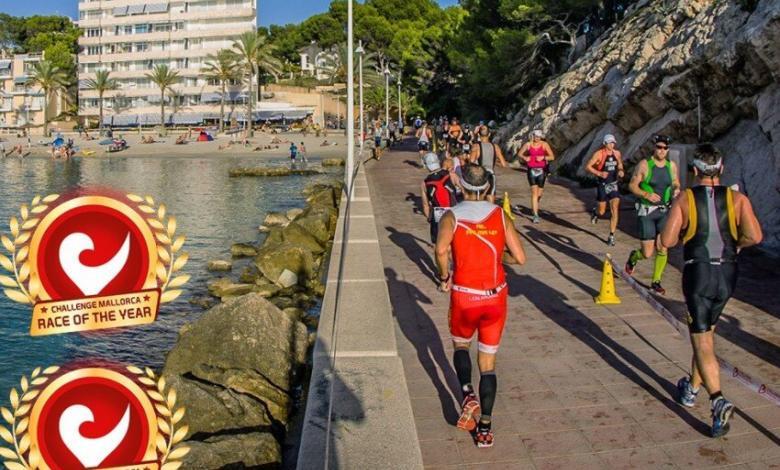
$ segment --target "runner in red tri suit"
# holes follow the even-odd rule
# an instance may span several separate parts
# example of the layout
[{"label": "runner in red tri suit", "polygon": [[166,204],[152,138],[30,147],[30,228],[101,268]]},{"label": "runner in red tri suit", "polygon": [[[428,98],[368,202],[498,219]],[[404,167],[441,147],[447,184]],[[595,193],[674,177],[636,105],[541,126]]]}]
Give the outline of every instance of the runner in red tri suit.
[{"label": "runner in red tri suit", "polygon": [[[468,164],[463,167],[462,183],[465,200],[446,213],[440,221],[436,249],[442,291],[451,291],[450,310],[450,326],[454,347],[454,366],[464,395],[458,427],[470,431],[476,429],[476,442],[479,447],[490,447],[493,443],[493,433],[491,429],[491,415],[496,395],[495,359],[507,314],[507,287],[502,260],[504,249],[508,248],[515,261],[520,264],[525,263],[525,253],[513,224],[506,222],[503,209],[485,200],[490,185],[487,171],[481,166]],[[470,344],[475,332],[478,333],[478,363],[480,371],[479,401],[472,386],[471,373]],[[449,252],[451,248],[455,272],[449,273]],[[479,414],[479,424],[475,419]]]}]

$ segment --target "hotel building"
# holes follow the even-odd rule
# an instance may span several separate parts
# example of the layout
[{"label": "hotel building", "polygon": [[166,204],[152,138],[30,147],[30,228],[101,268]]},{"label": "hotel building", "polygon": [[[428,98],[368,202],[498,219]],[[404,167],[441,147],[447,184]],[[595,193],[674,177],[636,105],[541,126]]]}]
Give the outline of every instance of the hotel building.
[{"label": "hotel building", "polygon": [[[15,128],[30,127],[31,134],[41,134],[44,121],[44,95],[40,87],[31,83],[31,77],[34,65],[43,59],[43,54],[17,54],[6,56],[0,56],[0,128]],[[49,109],[48,116],[50,120],[54,118],[64,110],[65,105],[64,98],[61,93],[57,92],[51,95],[48,104]]]},{"label": "hotel building", "polygon": [[[160,89],[145,76],[157,65],[164,64],[179,72],[180,80],[173,88],[175,93],[166,92],[166,123],[184,125],[218,121],[221,90],[220,83],[204,78],[201,71],[207,61],[207,54],[215,54],[221,49],[230,48],[239,35],[256,28],[257,0],[79,0],[79,23],[84,34],[79,41],[81,51],[78,57],[79,77],[79,114],[93,123],[97,121],[99,113],[98,92],[87,89],[86,83],[97,70],[105,69],[111,72],[110,77],[118,81],[118,89],[104,93],[104,123],[116,126],[137,125],[158,125],[160,120]],[[226,114],[243,120],[247,96],[245,87],[236,84],[228,87]]]}]

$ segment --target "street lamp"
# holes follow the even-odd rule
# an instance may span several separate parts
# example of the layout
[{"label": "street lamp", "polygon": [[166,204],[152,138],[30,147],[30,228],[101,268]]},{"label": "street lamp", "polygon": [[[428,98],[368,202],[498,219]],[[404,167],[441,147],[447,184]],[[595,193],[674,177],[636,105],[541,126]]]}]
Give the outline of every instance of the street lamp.
[{"label": "street lamp", "polygon": [[[347,142],[348,152],[346,170],[346,180],[347,196],[351,201],[352,195],[352,188],[354,168],[354,149],[355,145],[354,138],[354,55],[353,32],[353,4],[352,0],[348,0],[347,37],[347,114]],[[326,435],[326,439],[329,439],[329,429]],[[328,461],[326,452],[326,467]]]},{"label": "street lamp", "polygon": [[388,67],[385,67],[384,73],[386,80],[386,103],[385,112],[386,110],[385,117],[386,117],[385,122],[385,130],[386,138],[390,139],[389,138],[389,81],[391,73]]},{"label": "street lamp", "polygon": [[401,73],[399,70],[398,81],[398,121],[400,128],[400,135],[403,136],[403,123],[401,103]]},{"label": "street lamp", "polygon": [[359,128],[360,150],[362,154],[364,147],[364,126],[363,93],[363,56],[365,52],[362,46],[362,40],[360,40],[358,47],[354,52],[358,55],[359,61]]}]

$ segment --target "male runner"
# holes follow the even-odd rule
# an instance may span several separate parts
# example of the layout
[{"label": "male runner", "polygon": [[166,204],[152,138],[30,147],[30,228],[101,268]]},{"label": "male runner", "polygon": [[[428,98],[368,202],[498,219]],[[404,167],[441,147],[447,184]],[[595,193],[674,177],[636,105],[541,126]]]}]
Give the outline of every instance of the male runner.
[{"label": "male runner", "polygon": [[680,193],[680,184],[676,164],[668,159],[668,151],[671,138],[663,135],[654,136],[655,148],[654,155],[650,158],[642,160],[638,163],[629,185],[629,190],[640,199],[637,205],[637,211],[641,244],[641,248],[631,252],[625,266],[626,273],[632,275],[636,265],[640,260],[650,258],[655,252],[655,263],[651,289],[660,295],[664,295],[666,291],[661,284],[662,276],[666,266],[668,257],[667,250],[660,244],[660,235],[663,230],[668,218],[668,209],[672,201]]},{"label": "male runner", "polygon": [[615,233],[618,224],[620,200],[620,194],[618,188],[618,180],[624,177],[624,171],[621,153],[615,148],[616,138],[611,134],[606,134],[602,142],[602,147],[593,154],[586,167],[587,171],[598,178],[597,195],[597,205],[592,209],[591,223],[595,224],[606,212],[607,202],[610,207],[610,231],[607,241],[608,246],[615,246]]},{"label": "male runner", "polygon": [[[476,442],[479,448],[493,446],[493,432],[491,428],[491,415],[496,396],[497,382],[495,371],[495,359],[507,314],[507,287],[502,261],[504,247],[508,248],[515,262],[525,264],[525,253],[513,224],[506,221],[502,208],[483,200],[489,186],[488,171],[479,166],[468,163],[463,169],[463,184],[465,200],[446,213],[441,220],[436,247],[436,256],[442,291],[451,291],[449,321],[454,347],[454,365],[463,394],[462,411],[457,427],[470,431],[476,429]],[[478,332],[479,400],[474,391],[471,375],[470,343],[475,332]],[[449,271],[449,254],[451,248],[453,258],[454,272]],[[475,419],[479,414],[479,424]]]},{"label": "male runner", "polygon": [[447,142],[446,151],[451,152],[453,147],[459,145],[458,142],[460,137],[462,133],[462,129],[457,118],[453,118],[448,128]]},{"label": "male runner", "polygon": [[422,121],[420,128],[416,132],[416,136],[418,139],[418,149],[421,158],[428,152],[431,150],[431,142],[433,138],[433,134],[426,121]]},{"label": "male runner", "polygon": [[463,153],[467,155],[471,152],[472,144],[474,140],[474,136],[468,123],[463,126],[463,130],[458,140],[458,144]]},{"label": "male runner", "polygon": [[709,394],[713,422],[711,432],[712,437],[724,436],[729,430],[729,419],[734,410],[734,405],[722,396],[720,384],[719,366],[714,350],[714,328],[724,307],[731,296],[737,281],[737,254],[741,248],[758,244],[762,239],[762,231],[747,197],[720,184],[719,177],[723,170],[722,157],[713,144],[698,145],[693,162],[697,185],[685,191],[674,201],[661,237],[662,246],[669,248],[675,246],[682,231],[684,248],[683,291],[688,311],[688,320],[693,352],[691,376],[679,379],[677,401],[684,406],[692,408],[702,383]]},{"label": "male runner", "polygon": [[526,162],[527,168],[527,176],[531,192],[531,203],[533,215],[532,221],[536,224],[540,223],[540,218],[538,214],[540,205],[540,200],[543,194],[545,184],[550,162],[554,160],[555,156],[549,144],[543,140],[544,134],[540,129],[535,129],[532,134],[532,140],[524,144],[518,151],[519,156]]},{"label": "male runner", "polygon": [[495,172],[495,166],[497,161],[500,166],[505,168],[507,164],[501,149],[499,146],[489,141],[490,135],[490,130],[486,127],[480,127],[479,143],[473,147],[468,160],[472,163],[477,164],[483,167],[488,171],[488,175],[490,186],[486,197],[489,202],[495,203],[495,197],[497,185],[497,180]]},{"label": "male runner", "polygon": [[446,211],[457,204],[456,195],[456,187],[452,179],[450,169],[443,169],[440,164],[438,156],[434,153],[427,153],[424,158],[424,164],[429,173],[423,181],[421,189],[422,210],[430,225],[431,242],[436,243],[438,232],[439,222]]}]

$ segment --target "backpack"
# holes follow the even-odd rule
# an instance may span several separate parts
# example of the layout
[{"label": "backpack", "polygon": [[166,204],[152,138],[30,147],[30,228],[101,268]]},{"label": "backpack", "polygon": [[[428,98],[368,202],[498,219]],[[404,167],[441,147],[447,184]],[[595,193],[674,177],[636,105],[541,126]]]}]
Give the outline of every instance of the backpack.
[{"label": "backpack", "polygon": [[446,184],[450,181],[450,175],[447,174],[442,177],[437,179],[425,182],[426,188],[431,196],[430,203],[433,207],[437,207],[448,208],[453,206],[452,201],[451,193]]}]

